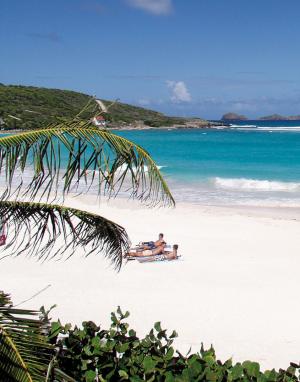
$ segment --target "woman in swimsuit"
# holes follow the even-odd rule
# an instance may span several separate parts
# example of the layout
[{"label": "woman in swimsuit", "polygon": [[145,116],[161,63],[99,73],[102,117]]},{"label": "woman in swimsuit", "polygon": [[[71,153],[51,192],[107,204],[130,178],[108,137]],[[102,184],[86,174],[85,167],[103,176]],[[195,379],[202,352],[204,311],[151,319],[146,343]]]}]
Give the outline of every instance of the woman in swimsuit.
[{"label": "woman in swimsuit", "polygon": [[154,249],[147,249],[140,252],[130,252],[126,254],[126,257],[141,257],[157,255],[161,254],[165,251],[164,250],[166,244],[164,243]]},{"label": "woman in swimsuit", "polygon": [[138,260],[141,262],[148,262],[163,261],[167,260],[169,261],[178,259],[178,253],[177,255],[178,245],[176,244],[174,245],[173,246],[173,251],[164,251],[163,254],[153,255],[155,256],[142,257]]}]

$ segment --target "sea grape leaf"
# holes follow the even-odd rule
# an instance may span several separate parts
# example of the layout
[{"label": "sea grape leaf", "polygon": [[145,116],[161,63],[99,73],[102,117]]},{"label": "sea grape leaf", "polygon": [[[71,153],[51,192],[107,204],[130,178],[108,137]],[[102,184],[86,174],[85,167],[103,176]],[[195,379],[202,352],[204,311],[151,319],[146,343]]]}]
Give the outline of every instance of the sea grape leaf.
[{"label": "sea grape leaf", "polygon": [[117,351],[120,353],[124,353],[127,349],[128,351],[129,345],[129,343],[125,343],[117,347]]},{"label": "sea grape leaf", "polygon": [[131,376],[130,378],[130,382],[143,382],[144,380],[140,378],[139,377],[134,375],[135,376]]},{"label": "sea grape leaf", "polygon": [[215,358],[211,355],[205,355],[203,358],[204,361],[210,366],[212,366],[215,362]]},{"label": "sea grape leaf", "polygon": [[97,350],[101,348],[101,341],[99,337],[97,336],[93,338],[91,342],[92,346],[96,349],[97,349]]},{"label": "sea grape leaf", "polygon": [[265,376],[268,382],[275,382],[277,377],[277,373],[276,373],[275,369],[271,369],[273,370],[266,370],[264,373]]},{"label": "sea grape leaf", "polygon": [[165,382],[175,382],[175,378],[174,377],[170,371],[169,371],[165,373]]},{"label": "sea grape leaf", "polygon": [[85,374],[85,381],[88,382],[94,382],[96,377],[96,372],[91,370],[88,370]]},{"label": "sea grape leaf", "polygon": [[192,373],[194,376],[198,376],[201,373],[203,369],[201,364],[199,362],[195,361],[190,365],[191,371],[192,369]]},{"label": "sea grape leaf", "polygon": [[259,375],[260,370],[260,366],[257,362],[245,361],[242,365],[245,370],[246,370],[247,374],[251,377],[256,377],[256,379]]},{"label": "sea grape leaf", "polygon": [[49,336],[49,340],[50,339],[57,336],[60,332],[63,327],[62,326],[60,323],[61,322],[52,322],[51,324],[51,328]]},{"label": "sea grape leaf", "polygon": [[119,322],[117,318],[115,313],[113,311],[111,314],[111,320],[113,323],[113,324],[117,325]]},{"label": "sea grape leaf", "polygon": [[231,370],[230,372],[233,380],[235,380],[241,378],[243,374],[243,368],[241,364],[239,363],[237,363]]},{"label": "sea grape leaf", "polygon": [[93,354],[92,350],[91,352],[91,347],[89,345],[85,345],[87,346],[84,346],[83,350],[86,355],[88,356],[92,356]]},{"label": "sea grape leaf", "polygon": [[157,362],[152,359],[152,357],[148,356],[146,356],[143,361],[143,366],[146,373],[148,373],[154,370],[155,366],[156,366]]},{"label": "sea grape leaf", "polygon": [[289,366],[287,369],[287,372],[291,374],[291,375],[295,375],[296,370],[293,366]]},{"label": "sea grape leaf", "polygon": [[130,329],[128,334],[129,334],[130,337],[136,337],[136,332],[132,329]]},{"label": "sea grape leaf", "polygon": [[174,354],[174,350],[171,346],[167,352],[164,358],[167,360],[171,360]]},{"label": "sea grape leaf", "polygon": [[128,380],[129,378],[128,373],[127,375],[126,371],[122,370],[118,370],[120,371],[118,372],[120,377],[122,377],[124,379]]},{"label": "sea grape leaf", "polygon": [[207,371],[206,375],[206,379],[209,381],[215,382],[216,380],[217,382],[218,376],[215,371]]},{"label": "sea grape leaf", "polygon": [[161,326],[161,322],[157,322],[154,324],[154,328],[155,328],[157,332],[161,332],[162,331]]}]

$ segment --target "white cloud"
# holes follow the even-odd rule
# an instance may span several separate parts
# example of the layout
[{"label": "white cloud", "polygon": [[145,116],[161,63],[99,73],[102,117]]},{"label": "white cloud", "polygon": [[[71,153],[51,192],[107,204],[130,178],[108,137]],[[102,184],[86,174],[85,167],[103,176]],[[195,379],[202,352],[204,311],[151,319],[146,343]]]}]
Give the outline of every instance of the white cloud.
[{"label": "white cloud", "polygon": [[138,100],[138,104],[140,104],[142,106],[149,106],[151,104],[150,100],[146,99],[140,99]]},{"label": "white cloud", "polygon": [[189,92],[186,85],[183,81],[167,81],[167,85],[170,90],[172,91],[171,98],[172,101],[177,103],[184,102],[191,102],[192,100],[191,94]]},{"label": "white cloud", "polygon": [[151,13],[159,15],[165,14],[169,14],[171,12],[172,8],[172,0],[127,0],[128,4],[129,4],[134,7],[139,8]]}]

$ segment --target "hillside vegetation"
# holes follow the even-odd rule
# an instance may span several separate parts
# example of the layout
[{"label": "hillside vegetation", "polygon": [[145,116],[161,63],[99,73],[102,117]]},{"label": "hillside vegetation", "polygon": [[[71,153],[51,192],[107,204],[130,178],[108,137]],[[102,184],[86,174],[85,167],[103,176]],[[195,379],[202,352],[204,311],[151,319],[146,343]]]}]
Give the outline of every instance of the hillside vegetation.
[{"label": "hillside vegetation", "polygon": [[[42,127],[56,120],[58,117],[67,118],[75,116],[88,102],[91,96],[81,93],[67,90],[51,89],[28,86],[16,86],[0,84],[0,121],[5,122],[2,128],[21,128],[26,129]],[[117,127],[130,124],[143,124],[154,127],[165,126],[170,126],[176,124],[183,125],[189,120],[184,118],[168,117],[161,113],[143,108],[117,102],[109,109],[109,114],[105,116],[110,122],[110,127]],[[102,100],[105,105],[110,105],[112,101]],[[92,117],[86,113],[83,117]]]}]

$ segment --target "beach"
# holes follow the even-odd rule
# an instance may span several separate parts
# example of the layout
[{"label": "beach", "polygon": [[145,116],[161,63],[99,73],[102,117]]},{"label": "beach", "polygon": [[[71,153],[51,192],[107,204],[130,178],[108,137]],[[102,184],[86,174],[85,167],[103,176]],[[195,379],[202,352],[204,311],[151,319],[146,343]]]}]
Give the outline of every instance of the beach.
[{"label": "beach", "polygon": [[133,244],[143,240],[155,240],[159,232],[164,232],[167,243],[179,245],[179,253],[182,257],[177,261],[142,264],[135,261],[125,262],[120,272],[116,272],[105,258],[92,256],[85,258],[83,252],[66,261],[50,261],[42,263],[32,258],[6,258],[1,261],[0,275],[2,287],[11,295],[16,305],[45,288],[43,292],[21,306],[34,308],[57,306],[49,315],[54,319],[60,318],[63,323],[79,324],[85,320],[92,320],[104,327],[109,325],[111,312],[119,306],[124,310],[129,310],[131,314],[128,321],[141,337],[148,332],[156,321],[162,321],[162,327],[177,331],[179,335],[174,346],[185,354],[191,346],[193,352],[199,351],[202,341],[207,349],[213,343],[218,358],[224,361],[231,357],[237,362],[248,359],[260,362],[262,368],[286,368],[290,361],[298,362],[300,342],[299,323],[300,306],[298,302],[300,282],[299,274],[300,264],[299,250],[300,246],[300,213],[298,208],[268,208],[231,206],[225,207],[196,205],[191,203],[178,203],[176,208],[164,208],[148,209],[139,204],[122,199],[99,203],[94,196],[86,195],[66,199],[67,205],[101,214],[125,227]]},{"label": "beach", "polygon": [[0,320],[0,381],[120,381],[184,382],[197,380],[220,381],[282,382],[300,380],[300,126],[299,23],[300,1],[231,1],[128,0],[114,1],[29,1],[3,1],[0,97]]}]

